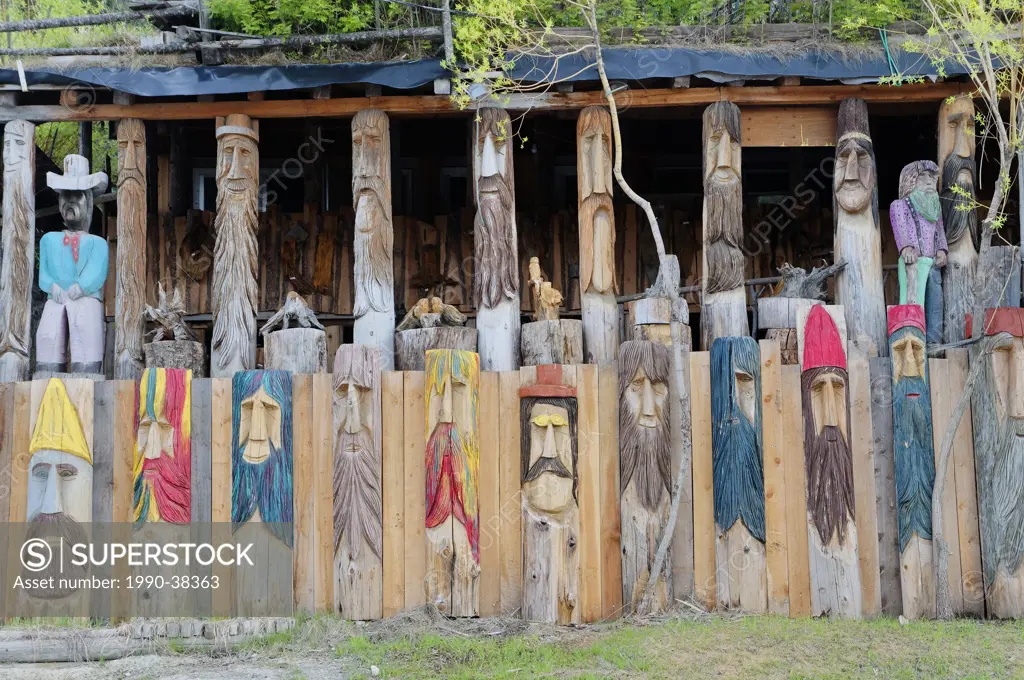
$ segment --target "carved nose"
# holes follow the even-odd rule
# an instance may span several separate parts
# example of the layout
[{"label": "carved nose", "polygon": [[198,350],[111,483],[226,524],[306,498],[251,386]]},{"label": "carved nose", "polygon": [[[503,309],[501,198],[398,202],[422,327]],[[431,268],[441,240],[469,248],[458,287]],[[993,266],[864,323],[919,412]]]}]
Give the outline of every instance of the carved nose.
[{"label": "carved nose", "polygon": [[855,153],[849,155],[845,168],[844,175],[844,181],[859,181],[859,167]]},{"label": "carved nose", "polygon": [[453,410],[450,380],[446,377],[442,383],[441,387],[442,391],[442,399],[439,417],[439,422],[449,423],[453,422]]},{"label": "carved nose", "polygon": [[144,454],[145,458],[152,459],[156,459],[160,457],[161,453],[161,447],[159,426],[155,423],[150,426],[150,431],[149,431]]},{"label": "carved nose", "polygon": [[557,458],[557,451],[555,445],[554,426],[550,424],[546,427],[545,438],[541,456],[545,458]]},{"label": "carved nose", "polygon": [[262,403],[258,402],[253,405],[249,438],[252,441],[265,441],[267,438],[267,433],[265,409]]},{"label": "carved nose", "polygon": [[608,191],[605,185],[604,155],[605,155],[603,142],[600,137],[597,137],[592,147],[593,159],[593,189],[594,193],[604,193]]},{"label": "carved nose", "polygon": [[484,139],[484,143],[481,155],[481,177],[491,177],[499,174],[497,158],[497,151],[491,134],[487,134]]},{"label": "carved nose", "polygon": [[833,386],[829,384],[823,388],[823,412],[822,416],[823,420],[822,425],[839,427],[835,390]]},{"label": "carved nose", "polygon": [[55,466],[51,465],[48,469],[47,479],[43,497],[43,502],[39,513],[48,514],[54,514],[63,513],[63,509],[61,495],[61,485],[60,476]]},{"label": "carved nose", "polygon": [[244,174],[241,168],[240,152],[240,148],[236,145],[233,150],[232,155],[231,167],[229,172],[228,179],[244,179]]},{"label": "carved nose", "polygon": [[655,416],[655,401],[653,389],[650,380],[645,379],[642,391],[641,404],[641,415],[652,417]]},{"label": "carved nose", "polygon": [[731,168],[731,140],[728,133],[723,133],[718,146],[717,168]]},{"label": "carved nose", "polygon": [[346,433],[353,434],[359,432],[361,428],[361,418],[358,395],[354,387],[349,386],[347,393],[346,404],[346,413],[345,429]]}]

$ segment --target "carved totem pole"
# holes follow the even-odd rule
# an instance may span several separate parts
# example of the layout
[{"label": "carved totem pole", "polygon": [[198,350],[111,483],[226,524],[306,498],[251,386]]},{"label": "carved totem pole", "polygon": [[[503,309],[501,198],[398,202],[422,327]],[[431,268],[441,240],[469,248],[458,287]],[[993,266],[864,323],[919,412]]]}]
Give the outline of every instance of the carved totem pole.
[{"label": "carved totem pole", "polygon": [[[627,612],[634,612],[650,579],[659,540],[668,518],[671,501],[672,474],[669,389],[671,363],[668,346],[655,342],[635,340],[622,343],[619,349],[618,378],[621,534],[623,602]],[[654,608],[657,612],[667,609],[673,602],[671,570],[666,567],[659,576]]]},{"label": "carved totem pole", "polygon": [[978,486],[978,501],[985,590],[989,614],[999,618],[1024,618],[1024,485],[1024,334],[1024,308],[1000,308],[986,310],[985,333],[988,337],[1007,332],[1010,337],[1002,340],[992,354],[983,358],[983,383],[975,390],[972,406]]},{"label": "carved totem pole", "polygon": [[237,531],[251,519],[257,518],[290,549],[293,545],[292,420],[292,382],[290,373],[276,370],[258,371],[238,371],[232,378],[232,530]]},{"label": "carved totem pole", "polygon": [[944,102],[940,105],[938,130],[939,162],[941,166],[941,202],[946,241],[949,248],[947,266],[942,270],[943,300],[943,343],[951,343],[965,339],[965,319],[973,310],[975,273],[977,264],[979,239],[976,210],[974,204],[976,179],[974,106],[971,97],[960,97],[951,102]]},{"label": "carved totem pole", "polygon": [[147,181],[146,135],[143,120],[129,118],[120,120],[117,127],[118,158],[117,197],[118,213],[116,264],[117,285],[116,290],[115,356],[114,379],[136,380],[143,368],[143,339],[145,328],[144,311],[146,303],[145,281],[146,277]]},{"label": "carved totem pole", "polygon": [[704,191],[703,226],[703,281],[701,323],[701,338],[704,349],[711,348],[716,338],[747,336],[749,331],[744,283],[745,257],[741,248],[743,235],[741,167],[741,121],[739,108],[731,102],[721,101],[708,106],[703,115],[703,169]]},{"label": "carved totem pole", "polygon": [[[90,439],[80,417],[79,407],[85,406],[91,412],[93,393],[91,381],[69,380],[67,385],[60,379],[52,378],[45,382],[33,382],[33,393],[43,389],[36,415],[29,447],[29,465],[25,540],[42,539],[53,542],[61,538],[66,545],[88,542],[88,526],[92,520],[93,480],[93,459]],[[40,579],[53,578],[49,586],[28,588],[26,595],[43,600],[60,600],[78,592],[78,588],[69,584],[86,575],[88,567],[73,565],[69,559],[52,559],[43,571],[31,572],[23,568],[23,578]],[[74,401],[69,396],[68,387],[78,395]]]},{"label": "carved totem pole", "polygon": [[482,371],[509,371],[519,367],[520,319],[519,269],[515,206],[512,135],[510,117],[504,109],[481,108],[473,125],[474,192],[477,210],[474,225],[474,258],[473,277],[474,301],[477,308],[477,320],[479,355]]},{"label": "carved totem pole", "polygon": [[521,481],[522,485],[523,552],[523,616],[525,620],[564,624],[581,623],[580,587],[579,511],[577,494],[578,478],[578,407],[574,368],[557,365],[537,366],[536,382],[520,388]]},{"label": "carved totem pole", "polygon": [[31,348],[31,297],[32,273],[35,266],[35,125],[22,120],[13,120],[4,127],[3,152],[2,263],[0,267],[0,382],[18,381],[28,379]]},{"label": "carved totem pole", "polygon": [[352,121],[352,191],[355,216],[354,267],[355,298],[353,312],[355,317],[354,340],[356,344],[376,346],[381,349],[382,368],[390,371],[393,367],[395,321],[393,268],[393,237],[389,119],[384,112],[368,108],[357,113]]},{"label": "carved totem pole", "polygon": [[335,356],[333,376],[334,401],[333,406],[334,445],[333,450],[333,497],[335,613],[347,619],[364,620],[377,619],[382,616],[383,553],[382,496],[381,352],[379,348],[361,345],[341,345]]},{"label": "carved totem pole", "polygon": [[615,226],[614,221],[612,161],[612,136],[610,115],[604,107],[593,106],[584,109],[580,114],[577,127],[577,165],[579,206],[580,288],[582,292],[582,312],[586,358],[588,363],[611,363],[617,358],[619,339],[619,313],[615,295],[618,291],[615,267]]},{"label": "carved totem pole", "polygon": [[762,412],[760,370],[760,352],[757,342],[749,336],[717,338],[711,348],[712,454],[716,542],[717,601],[720,608],[760,612],[767,611],[764,480],[763,475]]},{"label": "carved totem pole", "polygon": [[136,424],[136,441],[134,459],[134,521],[136,530],[147,522],[168,522],[187,525],[191,520],[191,371],[177,368],[146,368],[138,384]]},{"label": "carved totem pole", "polygon": [[881,236],[879,225],[876,162],[870,133],[867,106],[862,99],[846,99],[841,102],[838,117],[835,165],[833,177],[835,230],[834,235],[834,258],[836,262],[846,261],[846,267],[836,275],[836,302],[844,307],[850,341],[867,356],[885,356],[887,348],[885,300],[883,286]]},{"label": "carved totem pole", "polygon": [[806,475],[812,616],[828,615],[859,618],[862,612],[861,580],[859,571],[852,450],[850,443],[850,411],[844,314],[841,307],[813,304],[799,310],[799,344]]},{"label": "carved totem pole", "polygon": [[940,201],[937,189],[938,167],[933,161],[914,161],[904,167],[901,173],[899,187],[899,198],[890,205],[890,219],[899,253],[898,272],[900,287],[900,305],[915,304],[924,306],[926,321],[926,339],[928,343],[940,343],[942,334],[942,298],[940,269],[946,265],[947,246]]},{"label": "carved totem pole", "polygon": [[100,172],[90,174],[88,159],[70,153],[64,160],[64,175],[47,172],[47,185],[58,193],[59,210],[66,227],[63,231],[46,233],[40,240],[39,286],[48,296],[37,330],[36,372],[42,374],[65,373],[69,331],[70,335],[71,373],[81,373],[102,379],[105,321],[103,305],[103,289],[107,275],[109,248],[105,239],[88,233],[93,211],[94,197],[103,193],[107,186],[107,174]]},{"label": "carved totem pole", "polygon": [[450,616],[475,617],[479,609],[479,509],[478,486],[480,457],[478,431],[479,410],[480,358],[476,353],[456,350],[427,350],[426,355],[426,410],[427,440],[425,461],[426,469],[426,516],[427,564],[426,600]]},{"label": "carved totem pole", "polygon": [[249,370],[255,367],[257,288],[258,255],[257,251],[259,159],[257,122],[242,114],[233,114],[217,121],[217,200],[215,224],[216,236],[213,267],[212,298],[214,321],[211,355],[211,377],[231,377],[238,371]]},{"label": "carved totem pole", "polygon": [[932,495],[935,479],[935,470],[930,393],[925,338],[925,319],[921,305],[909,304],[888,307],[888,325],[892,379],[893,429],[895,452],[895,478],[898,506],[898,536],[901,555],[901,582],[904,616],[910,619],[935,617],[935,593],[932,542]]}]

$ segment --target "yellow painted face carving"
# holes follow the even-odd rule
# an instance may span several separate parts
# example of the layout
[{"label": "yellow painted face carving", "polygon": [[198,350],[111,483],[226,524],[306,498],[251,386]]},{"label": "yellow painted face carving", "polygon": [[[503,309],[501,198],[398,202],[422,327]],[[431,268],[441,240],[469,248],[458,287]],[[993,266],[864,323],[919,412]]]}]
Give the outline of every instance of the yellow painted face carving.
[{"label": "yellow painted face carving", "polygon": [[276,449],[281,447],[281,416],[280,405],[268,395],[262,385],[259,390],[241,403],[239,431],[239,440],[243,447],[243,458],[250,463],[259,463],[269,457],[271,442]]},{"label": "yellow painted face carving", "polygon": [[637,423],[642,427],[656,428],[662,418],[668,393],[668,385],[663,382],[653,382],[646,376],[642,370],[638,369],[625,393],[625,400],[628,408],[637,415]]},{"label": "yellow painted face carving", "polygon": [[845,415],[847,410],[846,382],[843,377],[834,373],[822,373],[815,378],[810,387],[811,393],[811,404],[816,430],[819,434],[827,426],[838,427],[844,438],[848,439],[847,424]]},{"label": "yellow painted face carving", "polygon": [[905,377],[923,377],[925,373],[925,344],[921,339],[913,335],[905,335],[892,344],[892,354],[894,371],[893,376],[894,383]]},{"label": "yellow painted face carving", "polygon": [[432,418],[430,423],[457,423],[463,428],[472,421],[472,406],[470,402],[471,392],[468,384],[446,372],[442,381],[438,386],[435,394],[431,395],[430,404]]},{"label": "yellow painted face carving", "polygon": [[162,417],[153,420],[146,414],[140,422],[137,434],[137,448],[148,459],[157,459],[163,454],[173,458],[173,444],[174,430],[171,424]]}]

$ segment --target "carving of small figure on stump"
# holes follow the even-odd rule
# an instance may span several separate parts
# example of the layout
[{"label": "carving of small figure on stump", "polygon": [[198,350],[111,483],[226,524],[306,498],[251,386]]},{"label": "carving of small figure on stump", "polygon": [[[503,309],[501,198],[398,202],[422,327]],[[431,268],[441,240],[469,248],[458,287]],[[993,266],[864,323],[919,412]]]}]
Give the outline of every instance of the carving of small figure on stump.
[{"label": "carving of small figure on stump", "polygon": [[945,266],[948,250],[939,196],[937,191],[938,169],[934,162],[925,160],[912,162],[903,168],[900,178],[899,198],[890,205],[890,218],[900,257],[898,264],[900,291],[899,305],[916,304],[924,306],[927,326],[927,343],[941,343],[942,305],[941,278],[939,270]]},{"label": "carving of small figure on stump", "polygon": [[942,166],[941,185],[942,214],[948,250],[947,266],[942,270],[943,298],[943,343],[952,343],[965,339],[964,331],[966,315],[972,312],[974,305],[974,283],[978,257],[979,238],[975,200],[975,188],[977,175],[974,106],[970,96],[956,98],[953,102],[942,102],[939,111],[939,162]]},{"label": "carving of small figure on stump", "polygon": [[190,370],[194,379],[204,377],[205,350],[203,344],[196,341],[194,334],[183,317],[186,313],[180,288],[176,288],[169,303],[162,283],[158,281],[158,307],[146,306],[143,312],[144,321],[154,323],[158,326],[151,332],[152,340],[143,347],[146,368],[176,368]]},{"label": "carving of small figure on stump", "polygon": [[35,125],[22,120],[15,120],[7,123],[4,129],[3,150],[3,164],[2,265],[0,269],[0,382],[25,380],[28,376],[31,349],[31,300],[32,272],[35,265]]},{"label": "carving of small figure on stump", "polygon": [[885,356],[887,345],[881,242],[878,213],[877,174],[866,103],[860,99],[845,99],[840,104],[837,126],[837,137],[833,178],[835,231],[834,240],[834,256],[836,261],[846,261],[848,266],[836,276],[836,302],[844,307],[849,338],[866,356]]},{"label": "carving of small figure on stump", "polygon": [[708,350],[716,338],[748,335],[746,292],[744,286],[745,257],[741,248],[743,237],[741,168],[741,127],[740,110],[732,102],[722,101],[709,106],[703,114],[703,138],[704,146],[703,169],[704,185],[703,242],[703,284],[701,326],[702,345]]},{"label": "carving of small figure on stump", "polygon": [[530,277],[531,296],[533,301],[534,321],[559,320],[559,309],[563,299],[561,293],[552,287],[551,282],[545,281],[540,269],[538,257],[531,257],[528,269]]},{"label": "carving of small figure on stump", "polygon": [[519,367],[520,312],[518,243],[516,229],[512,138],[512,127],[508,113],[503,109],[481,108],[473,125],[474,193],[477,209],[474,225],[474,270],[473,275],[474,300],[477,310],[477,323],[480,359],[483,371],[509,371]]},{"label": "carving of small figure on stump", "polygon": [[834,264],[814,268],[809,275],[803,268],[784,263],[778,267],[782,278],[776,293],[772,297],[758,298],[758,328],[767,330],[767,339],[776,339],[779,343],[783,365],[798,365],[797,318],[797,310],[803,300],[803,305],[825,299],[828,277],[841,272],[846,265],[844,261]]},{"label": "carving of small figure on stump", "polygon": [[551,282],[544,280],[537,257],[532,257],[528,266],[530,288],[534,311],[534,321],[523,325],[521,329],[521,346],[522,362],[524,366],[551,364],[570,364],[583,363],[583,338],[585,323],[578,320],[560,319],[559,308],[563,299],[561,293],[552,287]]},{"label": "carving of small figure on stump", "polygon": [[395,338],[396,359],[398,371],[425,370],[425,351],[435,349],[449,349],[475,351],[477,347],[477,329],[464,327],[466,316],[455,307],[444,302],[437,296],[428,298],[421,298],[407,314],[396,329]]},{"label": "carving of small figure on stump", "polygon": [[464,326],[467,320],[465,315],[452,305],[444,303],[441,298],[436,296],[428,298],[421,298],[406,315],[395,330],[399,332],[416,328],[432,328],[442,326],[455,327]]},{"label": "carving of small figure on stump", "polygon": [[175,288],[172,298],[169,304],[162,282],[158,282],[158,304],[157,308],[147,305],[144,311],[145,320],[156,323],[158,327],[152,331],[152,342],[162,342],[167,334],[177,341],[195,341],[195,336],[183,318],[186,312],[182,297],[180,288]]},{"label": "carving of small figure on stump", "polygon": [[94,198],[105,191],[108,181],[105,172],[89,173],[89,161],[82,156],[70,154],[64,159],[64,175],[47,172],[47,185],[58,193],[59,210],[66,227],[63,231],[46,233],[40,241],[39,288],[49,295],[37,330],[37,373],[62,373],[66,371],[66,355],[70,336],[71,372],[101,377],[103,370],[105,320],[103,305],[103,288],[107,277],[109,246],[103,238],[88,233],[93,211]]},{"label": "carving of small figure on stump", "polygon": [[[295,373],[317,373],[326,371],[326,332],[302,296],[293,290],[287,294],[284,304],[267,322],[259,331],[264,338],[265,348],[265,363],[267,369],[286,370]],[[298,323],[299,328],[289,328],[292,318]],[[280,330],[274,330],[278,325],[282,325]]]}]

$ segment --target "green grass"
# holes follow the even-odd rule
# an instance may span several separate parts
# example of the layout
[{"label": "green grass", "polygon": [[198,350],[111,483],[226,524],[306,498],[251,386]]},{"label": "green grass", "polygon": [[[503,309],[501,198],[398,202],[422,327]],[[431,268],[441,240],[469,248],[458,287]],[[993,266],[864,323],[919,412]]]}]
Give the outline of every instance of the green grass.
[{"label": "green grass", "polygon": [[531,636],[500,638],[477,638],[428,635],[377,642],[357,635],[337,645],[336,654],[357,661],[356,667],[380,666],[383,677],[447,678],[504,678],[549,677],[566,678],[648,677],[825,678],[979,678],[1024,676],[1024,624],[964,621],[938,624],[922,622],[901,627],[896,621],[838,622],[761,617],[733,618],[711,617],[698,621],[676,621],[639,627],[616,624],[592,627],[553,641]]}]

